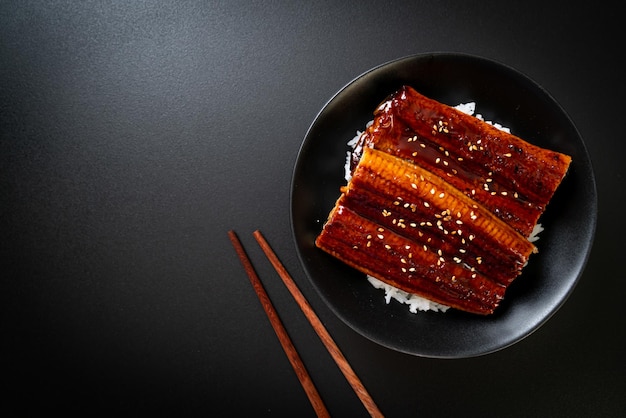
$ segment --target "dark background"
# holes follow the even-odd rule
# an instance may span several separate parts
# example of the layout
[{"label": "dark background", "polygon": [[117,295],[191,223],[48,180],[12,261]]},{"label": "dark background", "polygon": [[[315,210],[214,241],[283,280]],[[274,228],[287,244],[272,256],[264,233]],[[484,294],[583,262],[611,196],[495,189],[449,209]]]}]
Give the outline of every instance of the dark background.
[{"label": "dark background", "polygon": [[[262,230],[386,416],[582,417],[626,414],[624,282],[624,125],[625,67],[621,45],[623,21],[616,5],[579,2],[352,2],[137,2],[1,1],[0,6],[0,227],[2,264],[0,298],[0,415],[33,416],[57,411],[67,416],[315,416],[228,241],[227,230],[236,229],[333,416],[366,416],[366,412],[258,248],[250,233]],[[486,356],[460,360],[427,359],[394,352],[365,339],[336,318],[306,279],[297,256],[289,222],[291,176],[300,143],[320,108],[342,87],[369,68],[406,55],[437,51],[465,52],[494,59],[520,70],[545,88],[564,107],[585,140],[595,169],[599,200],[596,240],[586,269],[570,299],[542,328],[512,347]]]}]

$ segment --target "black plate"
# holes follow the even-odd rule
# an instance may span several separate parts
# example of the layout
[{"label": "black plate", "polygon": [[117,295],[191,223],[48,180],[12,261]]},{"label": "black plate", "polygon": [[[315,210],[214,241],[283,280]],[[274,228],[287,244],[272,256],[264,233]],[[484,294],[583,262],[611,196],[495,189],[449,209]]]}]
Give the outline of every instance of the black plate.
[{"label": "black plate", "polygon": [[[465,54],[434,53],[406,57],[377,67],[361,75],[337,93],[320,112],[307,132],[296,162],[292,183],[291,221],[297,248],[304,270],[323,299],[339,318],[362,335],[386,347],[414,355],[439,358],[458,358],[482,355],[507,347],[527,336],[548,320],[565,301],[577,283],[591,249],[597,217],[597,198],[592,166],[582,138],[565,112],[544,89],[516,70],[491,60]],[[319,233],[344,184],[344,165],[348,141],[371,120],[373,110],[387,96],[404,84],[410,85],[425,95],[451,105],[475,100],[477,113],[511,128],[512,133],[540,146],[569,154],[573,159],[569,172],[540,220],[545,228],[537,243],[539,254],[532,256],[529,264],[509,288],[504,301],[493,315],[486,317],[450,310],[446,313],[426,312],[410,313],[407,306],[394,301],[386,304],[383,291],[372,287],[361,274],[314,247],[314,240]]]}]

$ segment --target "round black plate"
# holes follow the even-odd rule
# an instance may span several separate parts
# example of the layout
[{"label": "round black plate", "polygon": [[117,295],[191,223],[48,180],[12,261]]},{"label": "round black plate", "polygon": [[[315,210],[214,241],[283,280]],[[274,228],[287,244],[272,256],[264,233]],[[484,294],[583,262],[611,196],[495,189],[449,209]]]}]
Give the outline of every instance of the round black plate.
[{"label": "round black plate", "polygon": [[[297,248],[304,270],[323,299],[339,318],[362,335],[386,347],[414,355],[439,358],[458,358],[482,355],[507,347],[527,336],[548,320],[565,301],[580,277],[592,245],[597,215],[597,193],[591,163],[581,136],[565,112],[544,89],[516,70],[491,60],[464,54],[432,53],[407,57],[384,64],[361,75],[337,93],[323,108],[309,129],[300,150],[293,175],[291,197],[291,221]],[[404,84],[410,85],[427,96],[450,105],[471,101],[476,101],[476,112],[511,129],[512,133],[540,146],[568,154],[573,158],[569,172],[540,220],[545,228],[537,243],[539,254],[532,256],[529,264],[508,289],[504,301],[493,315],[485,317],[452,310],[445,313],[427,312],[410,313],[407,306],[392,300],[388,305],[384,299],[384,292],[371,286],[362,274],[338,261],[315,247],[314,241],[340,193],[339,189],[344,183],[344,166],[348,141],[371,120],[373,110],[386,97]]]}]

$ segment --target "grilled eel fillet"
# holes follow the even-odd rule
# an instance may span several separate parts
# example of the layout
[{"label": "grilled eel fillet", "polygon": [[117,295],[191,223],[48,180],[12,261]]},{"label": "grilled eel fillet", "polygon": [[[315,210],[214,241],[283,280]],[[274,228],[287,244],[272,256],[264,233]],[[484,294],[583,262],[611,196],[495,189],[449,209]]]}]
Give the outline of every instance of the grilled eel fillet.
[{"label": "grilled eel fillet", "polygon": [[521,271],[531,253],[535,251],[534,245],[492,213],[436,175],[410,162],[374,149],[366,148],[348,184],[344,189],[316,241],[317,246],[349,265],[396,287],[451,307],[478,314],[491,314],[502,299],[508,285]]},{"label": "grilled eel fillet", "polygon": [[[571,162],[571,157],[560,153],[538,147],[463,112],[422,95],[410,87],[405,85],[376,108],[374,122],[361,136],[356,150],[372,147],[413,162],[445,179],[452,185],[491,211],[526,237],[530,235],[539,218],[565,175]],[[352,167],[356,166],[361,154],[356,151],[352,157]]]},{"label": "grilled eel fillet", "polygon": [[316,241],[318,247],[355,268],[396,287],[448,306],[478,314],[490,314],[497,308],[508,286],[519,274],[536,248],[527,239],[567,171],[572,159],[568,156],[535,146],[462,112],[421,95],[406,85],[392,95],[376,109],[373,123],[362,135],[352,155],[352,178],[337,201]]}]

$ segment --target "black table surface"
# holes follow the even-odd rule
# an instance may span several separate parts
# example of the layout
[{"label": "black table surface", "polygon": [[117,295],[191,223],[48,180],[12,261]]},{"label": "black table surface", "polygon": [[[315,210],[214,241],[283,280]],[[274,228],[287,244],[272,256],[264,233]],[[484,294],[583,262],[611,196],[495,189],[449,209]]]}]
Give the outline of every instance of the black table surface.
[{"label": "black table surface", "polygon": [[[36,416],[53,411],[75,416],[315,416],[229,242],[227,230],[238,232],[285,326],[333,416],[368,416],[365,410],[250,235],[261,229],[383,412],[389,417],[414,416],[552,417],[623,416],[626,412],[625,317],[621,308],[625,293],[623,205],[626,143],[623,110],[626,67],[620,45],[622,22],[617,7],[581,2],[395,2],[140,2],[4,1],[0,3],[0,217],[2,267],[0,294],[0,415]],[[302,139],[320,109],[342,87],[371,67],[408,55],[434,51],[462,52],[492,59],[517,69],[540,84],[562,105],[584,138],[594,167],[599,199],[599,213],[594,245],[585,270],[569,299],[543,327],[513,346],[491,354],[465,359],[431,359],[395,352],[362,337],[337,318],[308,281],[299,262],[289,220],[291,175]]]}]

